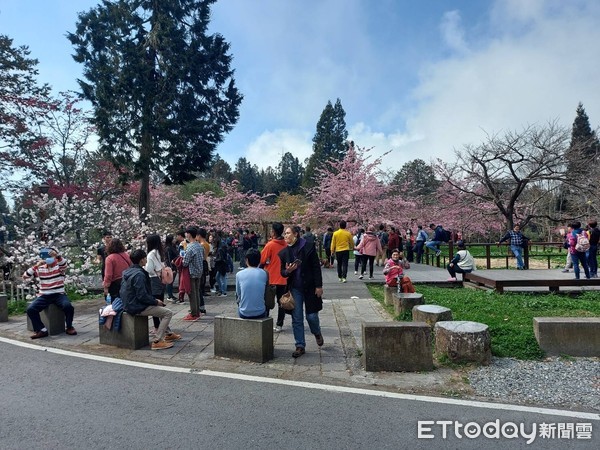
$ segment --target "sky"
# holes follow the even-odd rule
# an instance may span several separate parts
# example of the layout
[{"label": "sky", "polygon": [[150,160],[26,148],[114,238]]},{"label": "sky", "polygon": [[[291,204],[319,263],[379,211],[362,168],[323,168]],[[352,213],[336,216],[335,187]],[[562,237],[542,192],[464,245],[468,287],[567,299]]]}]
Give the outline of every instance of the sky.
[{"label": "sky", "polygon": [[[377,156],[384,154],[382,167],[390,172],[399,170],[404,163],[419,158],[429,162],[436,157],[451,161],[455,150],[484,141],[486,135],[520,130],[531,124],[542,125],[554,120],[571,128],[578,103],[582,101],[594,130],[600,123],[600,2],[596,0],[301,0],[219,0],[213,7],[209,31],[221,33],[230,44],[236,84],[244,96],[238,122],[216,151],[233,167],[241,156],[261,168],[276,167],[285,151],[303,160],[312,154],[312,141],[320,115],[328,102],[339,98],[346,113],[347,137]],[[39,81],[51,84],[55,91],[78,89],[77,80],[83,68],[72,60],[73,49],[66,37],[67,31],[74,31],[78,13],[96,6],[99,0],[0,0],[0,32],[12,38],[15,45],[27,45],[39,64]]]}]

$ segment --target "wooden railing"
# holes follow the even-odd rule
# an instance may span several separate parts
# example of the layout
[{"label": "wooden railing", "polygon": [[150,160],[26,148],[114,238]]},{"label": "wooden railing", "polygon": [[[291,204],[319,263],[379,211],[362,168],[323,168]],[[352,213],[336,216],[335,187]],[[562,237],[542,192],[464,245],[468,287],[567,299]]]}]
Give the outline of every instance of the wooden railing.
[{"label": "wooden railing", "polygon": [[[562,242],[530,242],[528,246],[523,249],[523,260],[525,268],[529,268],[531,260],[541,260],[545,261],[548,269],[552,269],[552,261],[554,258],[556,264],[564,264],[568,250],[564,249]],[[468,243],[466,246],[476,259],[485,259],[485,268],[490,269],[495,265],[491,264],[493,260],[504,260],[504,266],[507,270],[510,266],[509,261],[515,258],[508,244],[504,243],[499,246],[495,243]],[[445,244],[441,244],[440,249],[442,253],[438,258],[425,246],[424,263],[426,264],[438,267],[445,267],[453,257],[456,251],[456,244],[452,242]]]}]

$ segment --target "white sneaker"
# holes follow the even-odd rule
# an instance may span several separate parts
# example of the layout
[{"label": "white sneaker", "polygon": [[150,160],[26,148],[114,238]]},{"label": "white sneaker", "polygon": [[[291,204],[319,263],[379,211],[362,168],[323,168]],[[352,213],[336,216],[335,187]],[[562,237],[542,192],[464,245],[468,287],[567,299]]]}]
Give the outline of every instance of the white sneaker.
[{"label": "white sneaker", "polygon": [[210,289],[210,292],[214,294],[216,294],[217,290],[216,292],[216,289]]},{"label": "white sneaker", "polygon": [[356,275],[359,273],[356,271],[353,273]]},{"label": "white sneaker", "polygon": [[274,332],[278,333],[282,331],[282,326],[277,326],[274,328]]}]

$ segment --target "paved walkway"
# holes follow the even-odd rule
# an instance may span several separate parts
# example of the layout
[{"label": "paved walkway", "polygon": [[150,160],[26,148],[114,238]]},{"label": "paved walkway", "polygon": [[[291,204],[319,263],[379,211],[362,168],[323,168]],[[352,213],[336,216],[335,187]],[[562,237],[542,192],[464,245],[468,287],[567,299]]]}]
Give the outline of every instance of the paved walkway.
[{"label": "paved walkway", "polygon": [[[306,324],[306,355],[293,360],[294,341],[291,326],[291,316],[286,316],[283,332],[275,334],[275,359],[263,364],[214,357],[213,327],[214,317],[220,315],[237,317],[233,291],[226,297],[206,297],[207,315],[197,322],[188,322],[181,320],[188,312],[189,304],[167,305],[175,312],[170,327],[182,335],[182,340],[176,342],[173,348],[159,351],[151,351],[148,347],[135,351],[99,344],[97,312],[102,303],[101,299],[76,302],[74,325],[78,332],[77,336],[58,335],[34,341],[29,338],[25,316],[11,316],[9,322],[0,323],[0,336],[45,346],[136,361],[183,367],[193,370],[211,370],[302,381],[341,385],[379,388],[396,391],[420,393],[440,393],[457,390],[456,376],[452,370],[444,368],[428,373],[374,373],[364,371],[361,366],[362,340],[361,325],[363,321],[388,321],[392,319],[375,300],[370,297],[365,281],[384,282],[380,267],[376,267],[374,280],[360,280],[350,271],[347,283],[339,283],[336,269],[323,269],[324,283],[324,308],[320,316],[325,343],[322,349],[318,347]],[[440,281],[446,277],[443,270],[425,266],[415,266],[410,273],[415,278],[436,278]],[[229,284],[230,288],[234,283],[231,277]]]}]

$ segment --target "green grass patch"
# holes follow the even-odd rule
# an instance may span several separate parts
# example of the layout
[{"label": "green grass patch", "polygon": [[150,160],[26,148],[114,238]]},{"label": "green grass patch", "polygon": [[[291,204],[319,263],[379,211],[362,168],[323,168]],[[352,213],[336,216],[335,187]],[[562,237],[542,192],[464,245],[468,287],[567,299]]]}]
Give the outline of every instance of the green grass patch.
[{"label": "green grass patch", "polygon": [[[449,307],[452,311],[454,320],[463,320],[483,323],[489,326],[490,331],[493,355],[500,357],[512,357],[520,359],[541,359],[544,355],[535,338],[533,328],[533,316],[553,317],[557,316],[574,317],[600,317],[600,293],[586,292],[576,298],[557,295],[520,293],[510,293],[498,294],[493,292],[467,289],[442,288],[430,286],[416,285],[416,291],[424,295],[426,303]],[[383,285],[367,284],[372,296],[383,304]],[[393,307],[385,307],[387,311],[394,315]],[[396,316],[395,320],[403,320]]]}]

